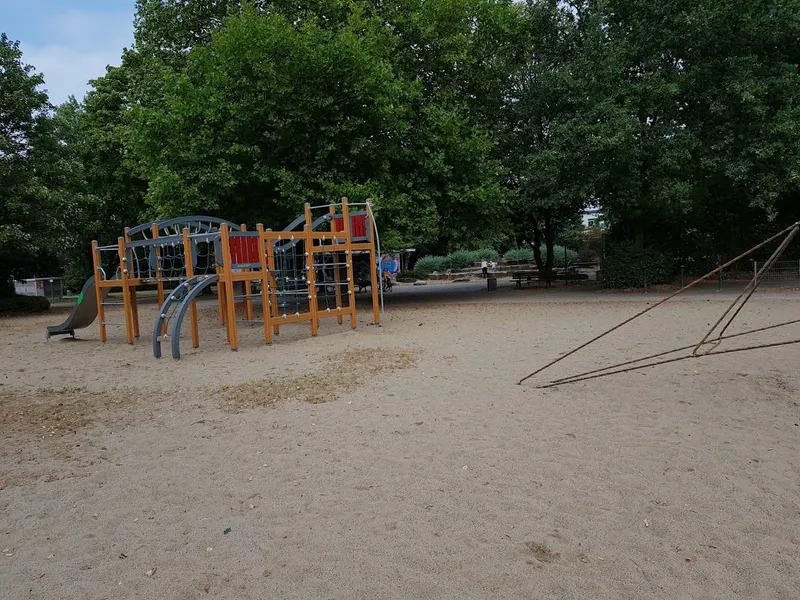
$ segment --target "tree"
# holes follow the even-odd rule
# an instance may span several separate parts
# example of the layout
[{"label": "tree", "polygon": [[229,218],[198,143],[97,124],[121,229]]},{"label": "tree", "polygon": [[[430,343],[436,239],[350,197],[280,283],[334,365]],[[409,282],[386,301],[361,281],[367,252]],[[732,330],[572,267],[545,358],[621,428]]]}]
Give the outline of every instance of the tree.
[{"label": "tree", "polygon": [[[320,202],[343,195],[359,200],[372,197],[394,243],[435,246],[464,245],[493,227],[503,197],[490,115],[502,93],[502,40],[511,4],[471,0],[443,0],[422,4],[408,1],[351,3],[332,0],[305,4],[301,9],[288,2],[214,5],[212,17],[203,26],[175,32],[196,21],[199,14],[178,2],[141,2],[137,23],[137,55],[126,58],[137,97],[127,138],[141,174],[149,182],[148,201],[155,214],[168,215],[199,209],[239,220],[264,220],[277,227],[295,214],[305,200]],[[177,14],[187,17],[176,21],[164,16]]]},{"label": "tree", "polygon": [[79,287],[92,272],[91,240],[99,240],[103,243],[115,240],[127,226],[133,226],[147,219],[144,199],[147,183],[138,177],[126,141],[129,125],[131,85],[129,70],[123,67],[108,67],[106,74],[92,82],[93,88],[81,104],[72,99],[57,109],[54,116],[55,131],[60,143],[63,165],[69,165],[71,176],[62,182],[63,202],[74,217],[65,228],[62,259],[65,269],[65,283],[72,289]]},{"label": "tree", "polygon": [[41,160],[53,143],[50,133],[50,123],[47,113],[50,107],[46,93],[37,89],[44,83],[42,75],[35,73],[33,66],[24,64],[18,42],[12,42],[4,33],[0,35],[0,295],[13,294],[12,278],[30,275],[38,269],[53,264],[49,245],[53,214],[51,208],[52,199],[46,182],[47,164]]},{"label": "tree", "polygon": [[599,191],[616,235],[635,239],[641,246],[646,239],[672,251],[712,254],[731,253],[748,244],[743,240],[760,238],[765,230],[753,225],[777,218],[775,202],[798,187],[800,86],[798,46],[800,2],[751,3],[740,0],[688,2],[636,3],[606,0],[596,4],[596,13],[604,33],[592,51],[597,57],[605,56],[619,76],[613,79],[616,87],[596,96],[610,100],[624,139]]},{"label": "tree", "polygon": [[[576,214],[591,199],[594,188],[587,176],[590,172],[579,168],[586,163],[585,154],[590,137],[585,124],[588,115],[594,108],[590,96],[591,82],[581,49],[586,39],[584,17],[573,5],[553,2],[530,2],[520,11],[527,32],[522,42],[525,49],[524,59],[510,79],[503,116],[505,122],[504,161],[508,168],[506,183],[513,192],[508,218],[514,222],[518,239],[532,246],[537,267],[540,272],[552,272],[554,262],[554,243],[558,233],[572,226]],[[543,260],[541,248],[544,242],[546,254]]]}]

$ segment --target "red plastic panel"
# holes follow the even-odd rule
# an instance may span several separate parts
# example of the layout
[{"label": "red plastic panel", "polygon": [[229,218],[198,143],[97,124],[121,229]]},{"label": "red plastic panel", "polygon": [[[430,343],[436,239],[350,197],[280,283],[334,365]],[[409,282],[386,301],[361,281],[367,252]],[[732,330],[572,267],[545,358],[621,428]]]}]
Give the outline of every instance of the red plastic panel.
[{"label": "red plastic panel", "polygon": [[230,243],[231,260],[232,264],[247,264],[260,262],[259,249],[259,237],[230,237],[229,241]]},{"label": "red plastic panel", "polygon": [[[367,237],[367,225],[366,221],[367,213],[354,215],[350,215],[351,225],[351,239]],[[342,215],[338,215],[332,219],[332,227],[334,232],[339,232],[343,231],[343,219]]]}]

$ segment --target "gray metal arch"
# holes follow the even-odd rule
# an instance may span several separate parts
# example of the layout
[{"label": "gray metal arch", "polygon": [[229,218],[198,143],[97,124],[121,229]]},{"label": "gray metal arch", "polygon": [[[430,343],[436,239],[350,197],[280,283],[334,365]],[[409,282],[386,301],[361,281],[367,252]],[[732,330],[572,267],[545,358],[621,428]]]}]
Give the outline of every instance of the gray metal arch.
[{"label": "gray metal arch", "polygon": [[180,335],[182,323],[184,317],[193,300],[202,293],[204,289],[219,280],[217,275],[210,275],[196,285],[187,293],[178,309],[174,319],[174,323],[171,335],[171,342],[172,356],[175,360],[180,358]]},{"label": "gray metal arch", "polygon": [[[167,297],[159,309],[153,332],[153,351],[155,358],[161,358],[161,331],[164,324],[168,318],[168,312],[171,306],[174,302],[183,298],[188,294],[192,286],[201,280],[206,276],[196,276],[183,282],[174,289]],[[212,276],[216,279],[216,275]]]},{"label": "gray metal arch", "polygon": [[[180,217],[159,221],[155,221],[138,225],[128,230],[129,237],[141,233],[149,233],[154,224],[158,226],[159,230],[177,225],[197,225],[199,233],[201,228],[204,231],[218,230],[221,224],[227,224],[231,230],[240,231],[240,226],[230,221],[210,216],[193,215]],[[207,224],[207,227],[201,227]]]},{"label": "gray metal arch", "polygon": [[[304,241],[301,237],[294,240],[288,240],[280,242],[276,241],[274,244],[275,249],[284,251],[288,250],[302,241]],[[298,228],[299,225],[305,223],[305,216],[301,215],[284,228],[283,231],[292,231]],[[327,213],[312,221],[312,230],[313,230],[320,225],[332,219],[334,215]]]}]

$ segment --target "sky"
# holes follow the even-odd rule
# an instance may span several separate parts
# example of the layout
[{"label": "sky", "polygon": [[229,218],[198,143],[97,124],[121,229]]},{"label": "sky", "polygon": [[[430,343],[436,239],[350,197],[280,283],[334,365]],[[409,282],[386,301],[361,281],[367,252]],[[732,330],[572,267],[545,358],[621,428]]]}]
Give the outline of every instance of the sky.
[{"label": "sky", "polygon": [[0,0],[0,32],[4,32],[12,40],[18,40],[23,54],[23,62],[34,66],[37,72],[43,73],[51,103],[57,105],[65,101],[71,94],[81,100],[89,88],[88,81],[104,75],[107,65],[119,65],[123,48],[131,46],[133,41],[133,17],[135,0]]}]

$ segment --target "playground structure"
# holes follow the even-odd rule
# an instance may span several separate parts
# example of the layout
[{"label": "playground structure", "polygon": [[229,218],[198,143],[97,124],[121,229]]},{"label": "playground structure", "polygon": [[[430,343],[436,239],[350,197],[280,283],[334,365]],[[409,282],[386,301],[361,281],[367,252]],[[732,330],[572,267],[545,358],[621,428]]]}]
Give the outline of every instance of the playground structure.
[{"label": "playground structure", "polygon": [[[75,329],[85,327],[98,317],[100,340],[106,343],[109,325],[124,326],[127,344],[140,337],[137,289],[155,287],[159,308],[153,328],[153,352],[157,359],[161,357],[163,343],[169,339],[173,358],[180,358],[180,338],[183,322],[188,314],[192,346],[199,347],[197,299],[204,291],[216,284],[220,324],[225,327],[229,347],[238,350],[237,324],[262,325],[264,340],[269,345],[284,324],[309,322],[312,336],[317,336],[321,318],[335,317],[340,325],[347,316],[351,329],[357,326],[354,285],[356,280],[356,256],[366,254],[370,273],[373,324],[380,324],[382,276],[376,267],[379,254],[379,238],[370,201],[354,205],[343,198],[340,203],[312,206],[307,203],[303,214],[281,231],[273,231],[258,224],[254,230],[215,217],[199,216],[183,217],[126,228],[116,244],[105,246],[92,242],[94,276],[87,281],[72,313],[64,324],[47,328],[47,336],[74,334]],[[113,323],[105,320],[108,306],[122,306],[125,322]],[[107,276],[104,264],[118,264],[113,277]],[[237,305],[243,309],[243,320],[237,317]],[[109,296],[114,292],[121,292],[121,299]],[[314,219],[314,211],[323,213]],[[351,212],[351,207],[364,207]]]}]

